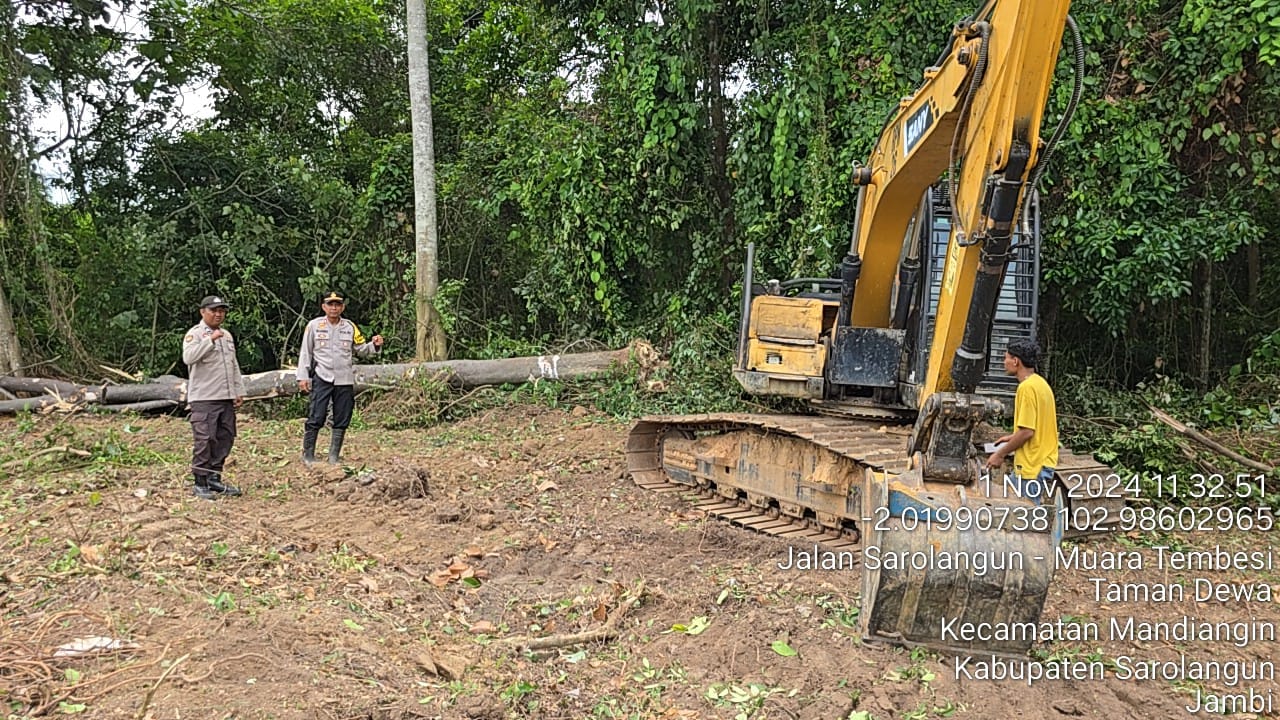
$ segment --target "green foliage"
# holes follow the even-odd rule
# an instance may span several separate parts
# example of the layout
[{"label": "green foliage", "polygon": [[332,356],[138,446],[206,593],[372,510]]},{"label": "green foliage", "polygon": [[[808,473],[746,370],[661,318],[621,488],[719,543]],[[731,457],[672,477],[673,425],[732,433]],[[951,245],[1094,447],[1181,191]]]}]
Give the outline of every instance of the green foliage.
[{"label": "green foliage", "polygon": [[[476,203],[492,222],[506,220],[509,228],[500,231],[505,248],[491,275],[506,281],[524,303],[530,322],[559,336],[591,336],[611,326],[660,313],[668,297],[706,267],[688,263],[698,248],[725,248],[711,240],[713,210],[704,187],[717,180],[707,174],[707,114],[695,91],[706,70],[687,51],[691,27],[683,21],[657,26],[628,17],[611,18],[603,8],[591,13],[592,47],[576,50],[600,63],[598,72],[579,71],[568,83],[557,76],[496,107],[492,125],[465,156],[467,162],[486,163],[493,174]],[[696,3],[671,8],[685,20],[701,11]],[[546,76],[545,68],[527,73]],[[555,43],[557,37],[534,38]],[[527,62],[546,60],[535,54]]]},{"label": "green foliage", "polygon": [[219,612],[231,612],[237,609],[236,596],[226,590],[213,595],[207,596],[205,600],[211,607]]},{"label": "green foliage", "polygon": [[1280,426],[1280,409],[1272,402],[1280,388],[1280,377],[1273,365],[1268,372],[1250,373],[1241,368],[1248,366],[1264,367],[1271,362],[1269,350],[1260,349],[1245,366],[1236,366],[1223,382],[1204,393],[1164,376],[1139,385],[1133,392],[1102,389],[1092,377],[1066,376],[1056,383],[1063,437],[1069,440],[1073,449],[1091,452],[1094,456],[1116,468],[1123,475],[1136,474],[1149,480],[1152,474],[1177,475],[1185,479],[1196,474],[1220,474],[1229,478],[1239,471],[1254,475],[1255,471],[1192,442],[1155,418],[1149,408],[1158,408],[1246,456],[1273,466],[1280,464],[1280,447],[1274,439]]},{"label": "green foliage", "polygon": [[954,21],[975,9],[972,2],[902,2],[871,5],[820,2],[783,4],[776,17],[763,12],[754,17],[751,55],[754,85],[742,100],[742,121],[734,142],[735,205],[744,240],[755,242],[769,277],[829,276],[851,244],[856,195],[851,178],[855,164],[866,160],[886,118],[900,98],[914,91],[921,81],[921,71],[934,61]]},{"label": "green foliage", "polygon": [[1092,377],[1066,376],[1055,382],[1055,395],[1059,400],[1060,433],[1075,451],[1087,451],[1125,476],[1134,473],[1147,474],[1153,472],[1170,473],[1187,472],[1189,467],[1179,448],[1176,432],[1151,417],[1147,404],[1166,405],[1172,401],[1171,392],[1181,393],[1182,389],[1168,381],[1146,388],[1144,393],[1118,392],[1100,387]]},{"label": "green foliage", "polygon": [[[103,433],[97,433],[97,440],[90,445],[90,453],[95,462],[119,466],[145,467],[160,464],[180,464],[182,458],[171,453],[162,453],[133,443],[122,437],[119,430],[112,428]],[[125,432],[131,432],[126,425]]]},{"label": "green foliage", "polygon": [[[849,244],[855,198],[849,172],[868,154],[889,110],[917,87],[957,19],[976,9],[974,0],[747,4],[683,0],[648,9],[627,2],[433,2],[429,14],[440,232],[440,310],[456,358],[528,355],[582,340],[615,347],[635,337],[657,338],[670,363],[643,380],[666,392],[639,391],[634,381],[598,383],[589,390],[544,384],[535,390],[546,403],[589,403],[621,416],[744,407],[732,374],[739,270],[747,242],[756,243],[759,278],[828,275]],[[408,132],[402,6],[374,0],[256,0],[133,5],[147,32],[123,38],[106,6],[77,9],[22,0],[1,14],[5,98],[32,97],[36,104],[0,103],[0,122],[25,144],[0,156],[3,281],[27,354],[94,375],[99,362],[150,376],[182,372],[178,348],[199,296],[218,291],[234,301],[229,322],[248,372],[290,364],[319,294],[335,286],[353,297],[348,316],[387,338],[386,359],[410,356],[414,337],[412,143]],[[1241,427],[1272,424],[1269,372],[1280,287],[1280,129],[1280,6],[1260,0],[1077,0],[1073,5],[1088,49],[1083,101],[1045,179],[1048,338],[1064,372],[1132,386],[1164,377],[1228,381],[1183,417]],[[33,111],[92,107],[94,114],[65,146],[64,203],[44,196],[29,160],[56,139],[29,134]],[[489,401],[423,387],[418,411],[388,414],[391,423],[428,424]],[[1115,442],[1125,462],[1169,462],[1163,443],[1138,435]],[[175,114],[183,84],[207,85],[212,116],[199,120]],[[1070,96],[1065,52],[1048,122],[1060,116]]]},{"label": "green foliage", "polygon": [[613,383],[598,383],[574,392],[577,398],[615,416],[631,418],[648,413],[664,414],[728,411],[745,409],[742,390],[732,376],[737,337],[737,320],[724,313],[711,316],[679,332],[669,346],[658,349],[665,362],[644,376]]},{"label": "green foliage", "polygon": [[[1280,408],[1275,399],[1280,396],[1280,330],[1263,338],[1244,362],[1231,367],[1221,383],[1200,396],[1189,392],[1183,410],[1190,415],[1198,425],[1209,428],[1218,428],[1270,437],[1280,428]],[[1258,443],[1252,450],[1268,450],[1264,443]],[[1269,457],[1273,463],[1280,460],[1280,456]]]},{"label": "green foliage", "polygon": [[[1259,307],[1275,307],[1275,274],[1243,249],[1266,242],[1273,253],[1280,186],[1280,91],[1275,64],[1280,32],[1280,10],[1272,3],[1225,0],[1090,2],[1072,4],[1089,49],[1083,102],[1049,174],[1051,183],[1045,277],[1062,290],[1063,306],[1074,318],[1065,330],[1071,345],[1095,335],[1098,326],[1114,335],[1125,362],[1148,367],[1158,354],[1168,370],[1205,375],[1241,361],[1248,340],[1269,326]],[[1209,347],[1204,347],[1201,334],[1186,329],[1210,327]],[[1129,380],[1131,370],[1123,366],[1117,375]],[[1214,311],[1207,315],[1200,309],[1206,301]],[[1255,288],[1241,294],[1242,284]]]}]

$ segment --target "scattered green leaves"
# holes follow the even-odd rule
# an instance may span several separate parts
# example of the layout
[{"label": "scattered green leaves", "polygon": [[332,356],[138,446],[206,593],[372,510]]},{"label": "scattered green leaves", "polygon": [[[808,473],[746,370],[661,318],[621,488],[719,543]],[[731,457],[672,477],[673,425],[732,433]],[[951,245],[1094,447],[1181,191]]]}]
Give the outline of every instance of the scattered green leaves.
[{"label": "scattered green leaves", "polygon": [[687,624],[678,623],[672,625],[671,632],[681,633],[694,636],[699,635],[711,626],[711,621],[708,616],[696,616]]},{"label": "scattered green leaves", "polygon": [[770,646],[773,651],[779,655],[785,657],[792,657],[797,655],[797,651],[792,648],[789,644],[781,640],[775,640]]}]

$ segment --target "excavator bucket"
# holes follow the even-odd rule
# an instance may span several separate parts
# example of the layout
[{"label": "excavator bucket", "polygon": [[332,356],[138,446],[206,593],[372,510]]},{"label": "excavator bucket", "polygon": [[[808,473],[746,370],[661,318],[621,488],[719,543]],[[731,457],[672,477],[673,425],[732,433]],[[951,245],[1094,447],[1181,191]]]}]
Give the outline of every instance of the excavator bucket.
[{"label": "excavator bucket", "polygon": [[1052,499],[1029,498],[1020,486],[993,481],[990,488],[922,482],[918,469],[894,477],[868,469],[864,501],[862,621],[865,638],[903,644],[919,644],[955,652],[1025,653],[1036,638],[1034,628],[1043,608],[1054,570],[1055,552],[1062,535],[1060,520],[1062,515]]}]

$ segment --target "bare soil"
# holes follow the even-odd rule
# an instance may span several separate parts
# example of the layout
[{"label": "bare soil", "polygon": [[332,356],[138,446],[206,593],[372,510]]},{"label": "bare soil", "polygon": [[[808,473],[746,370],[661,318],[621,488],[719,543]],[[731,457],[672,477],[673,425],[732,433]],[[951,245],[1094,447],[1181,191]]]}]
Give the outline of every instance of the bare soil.
[{"label": "bare soil", "polygon": [[[1116,659],[1270,661],[1278,655],[1275,641],[1114,641],[1040,643],[1037,656],[1103,661],[1113,670],[1100,680],[1000,682],[966,678],[947,655],[860,643],[857,630],[858,572],[782,571],[789,543],[708,520],[675,494],[652,494],[634,487],[623,471],[626,423],[579,407],[568,411],[524,404],[421,432],[353,427],[342,467],[304,468],[297,459],[301,423],[244,417],[226,478],[246,490],[243,497],[205,501],[192,497],[187,468],[191,429],[183,418],[49,417],[0,419],[0,697],[11,717],[74,714],[97,718],[909,718],[1182,718],[1199,691],[1280,695],[1274,676],[1238,684],[1181,677],[1143,681],[1115,677]],[[1045,611],[1045,619],[1176,618],[1280,624],[1276,601],[1099,602],[1089,578],[1099,572],[1059,571]],[[1089,549],[1136,547],[1150,557],[1161,543],[1271,551],[1273,533],[1236,533],[1177,537],[1123,536],[1088,542]],[[1143,571],[1106,573],[1119,583],[1191,583],[1206,573],[1159,571],[1150,562]],[[1280,593],[1280,574],[1270,569],[1248,574],[1211,573],[1214,580],[1259,583]],[[569,644],[528,651],[527,640],[548,636]],[[90,637],[112,647],[87,651]]]}]

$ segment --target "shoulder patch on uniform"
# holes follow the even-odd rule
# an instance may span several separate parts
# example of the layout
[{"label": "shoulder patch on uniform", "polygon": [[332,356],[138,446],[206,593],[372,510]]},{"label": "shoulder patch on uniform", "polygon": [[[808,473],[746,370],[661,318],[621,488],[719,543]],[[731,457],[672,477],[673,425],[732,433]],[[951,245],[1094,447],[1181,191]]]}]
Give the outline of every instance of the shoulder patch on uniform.
[{"label": "shoulder patch on uniform", "polygon": [[184,342],[191,342],[195,339],[193,334],[191,333],[187,333],[185,337]]}]

